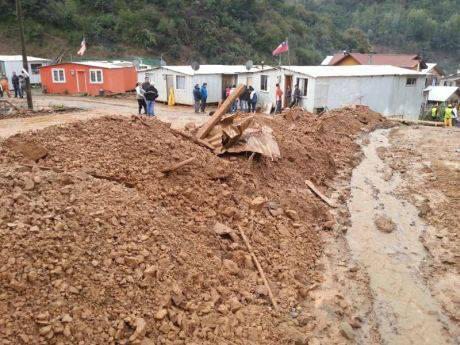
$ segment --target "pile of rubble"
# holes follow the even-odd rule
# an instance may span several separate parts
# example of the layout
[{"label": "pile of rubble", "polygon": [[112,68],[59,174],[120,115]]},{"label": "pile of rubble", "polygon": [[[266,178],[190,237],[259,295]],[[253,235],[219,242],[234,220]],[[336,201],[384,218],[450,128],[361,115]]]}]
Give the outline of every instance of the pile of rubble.
[{"label": "pile of rubble", "polygon": [[[282,158],[273,160],[262,155],[218,155],[154,119],[139,120],[113,116],[14,136],[0,143],[0,232],[1,236],[0,259],[4,263],[0,268],[0,338],[3,344],[242,344],[308,344],[308,330],[315,326],[315,317],[302,306],[319,281],[316,263],[321,254],[319,231],[331,229],[335,224],[326,204],[304,184],[307,179],[326,194],[339,167],[356,164],[357,147],[353,138],[384,123],[382,116],[365,109],[348,108],[319,117],[294,110],[284,116],[257,118],[258,123],[271,127]],[[256,266],[252,256],[256,257],[268,281],[268,287]],[[252,253],[240,236],[240,229],[246,234]]]}]

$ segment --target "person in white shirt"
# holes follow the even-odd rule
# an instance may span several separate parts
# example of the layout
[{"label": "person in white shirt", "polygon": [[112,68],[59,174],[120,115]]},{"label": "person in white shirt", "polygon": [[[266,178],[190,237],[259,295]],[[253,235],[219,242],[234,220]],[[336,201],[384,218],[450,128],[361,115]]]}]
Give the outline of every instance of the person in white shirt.
[{"label": "person in white shirt", "polygon": [[147,114],[147,106],[146,101],[144,95],[144,91],[140,83],[137,83],[136,86],[135,91],[136,89],[136,98],[138,102],[139,109],[138,110],[139,115],[141,115],[142,108],[144,108],[144,114]]},{"label": "person in white shirt", "polygon": [[458,104],[457,104],[453,106],[452,112],[453,126],[456,127],[460,126],[459,125],[458,116]]}]

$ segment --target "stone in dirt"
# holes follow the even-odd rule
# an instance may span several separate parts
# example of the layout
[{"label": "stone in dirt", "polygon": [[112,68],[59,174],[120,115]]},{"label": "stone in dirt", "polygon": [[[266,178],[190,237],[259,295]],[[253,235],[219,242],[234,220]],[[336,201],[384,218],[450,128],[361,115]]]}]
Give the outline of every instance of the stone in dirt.
[{"label": "stone in dirt", "polygon": [[293,210],[285,210],[285,214],[292,220],[295,221],[299,221],[300,218],[299,217],[297,212]]},{"label": "stone in dirt", "polygon": [[375,226],[376,224],[377,229],[385,233],[389,233],[393,232],[396,228],[396,225],[391,219],[384,215],[380,215],[374,220]]},{"label": "stone in dirt", "polygon": [[44,147],[38,144],[31,142],[18,142],[13,148],[14,150],[20,153],[30,160],[37,161],[47,156],[48,152]]},{"label": "stone in dirt", "polygon": [[264,197],[258,196],[260,197],[257,197],[251,201],[251,205],[250,206],[251,208],[256,210],[260,210],[264,207],[267,202],[267,201]]},{"label": "stone in dirt", "polygon": [[342,322],[339,327],[340,328],[340,332],[345,338],[349,340],[353,340],[355,336],[352,327],[346,322]]}]

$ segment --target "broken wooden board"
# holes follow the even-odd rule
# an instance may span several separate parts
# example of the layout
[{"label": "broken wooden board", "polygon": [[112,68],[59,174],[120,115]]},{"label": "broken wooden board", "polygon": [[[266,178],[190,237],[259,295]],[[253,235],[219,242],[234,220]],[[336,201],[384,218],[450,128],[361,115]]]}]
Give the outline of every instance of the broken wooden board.
[{"label": "broken wooden board", "polygon": [[331,207],[336,208],[337,206],[334,202],[319,191],[316,187],[310,180],[306,180],[305,182],[312,192],[314,193],[327,204]]},{"label": "broken wooden board", "polygon": [[178,163],[170,167],[166,168],[160,171],[163,173],[166,174],[174,171],[177,170],[182,167],[190,163],[196,159],[196,157],[192,157],[188,159]]},{"label": "broken wooden board", "polygon": [[220,121],[221,117],[227,113],[230,108],[232,104],[243,92],[246,85],[240,84],[235,90],[224,102],[216,111],[212,116],[198,131],[196,137],[199,139],[204,139],[209,133],[216,124]]}]

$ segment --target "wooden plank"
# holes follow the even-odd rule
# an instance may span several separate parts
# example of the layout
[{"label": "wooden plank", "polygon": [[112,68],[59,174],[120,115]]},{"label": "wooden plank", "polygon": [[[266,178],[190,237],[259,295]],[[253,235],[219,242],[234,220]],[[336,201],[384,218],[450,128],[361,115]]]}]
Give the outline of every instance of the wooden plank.
[{"label": "wooden plank", "polygon": [[239,231],[242,238],[259,272],[266,288],[267,288],[269,296],[275,311],[277,311],[278,307],[273,295],[272,291],[269,285],[268,281],[262,268],[259,262],[252,249],[252,247],[249,242],[241,226],[238,226]]},{"label": "wooden plank", "polygon": [[437,127],[440,126],[444,126],[444,122],[431,121],[421,120],[411,120],[396,118],[387,118],[391,121],[398,122],[409,125],[413,124],[414,125],[420,125],[433,126]]},{"label": "wooden plank", "polygon": [[310,180],[306,180],[305,182],[308,187],[320,198],[327,204],[331,207],[336,208],[337,206],[330,199],[320,192]]},{"label": "wooden plank", "polygon": [[196,159],[196,157],[192,157],[188,159],[178,163],[173,166],[169,167],[160,171],[163,173],[169,173],[173,171],[177,170],[182,167],[190,163]]},{"label": "wooden plank", "polygon": [[216,111],[213,115],[198,131],[196,137],[199,139],[204,139],[209,133],[216,124],[220,121],[221,117],[227,113],[230,108],[232,104],[243,92],[246,85],[240,84],[235,90],[224,102]]}]

